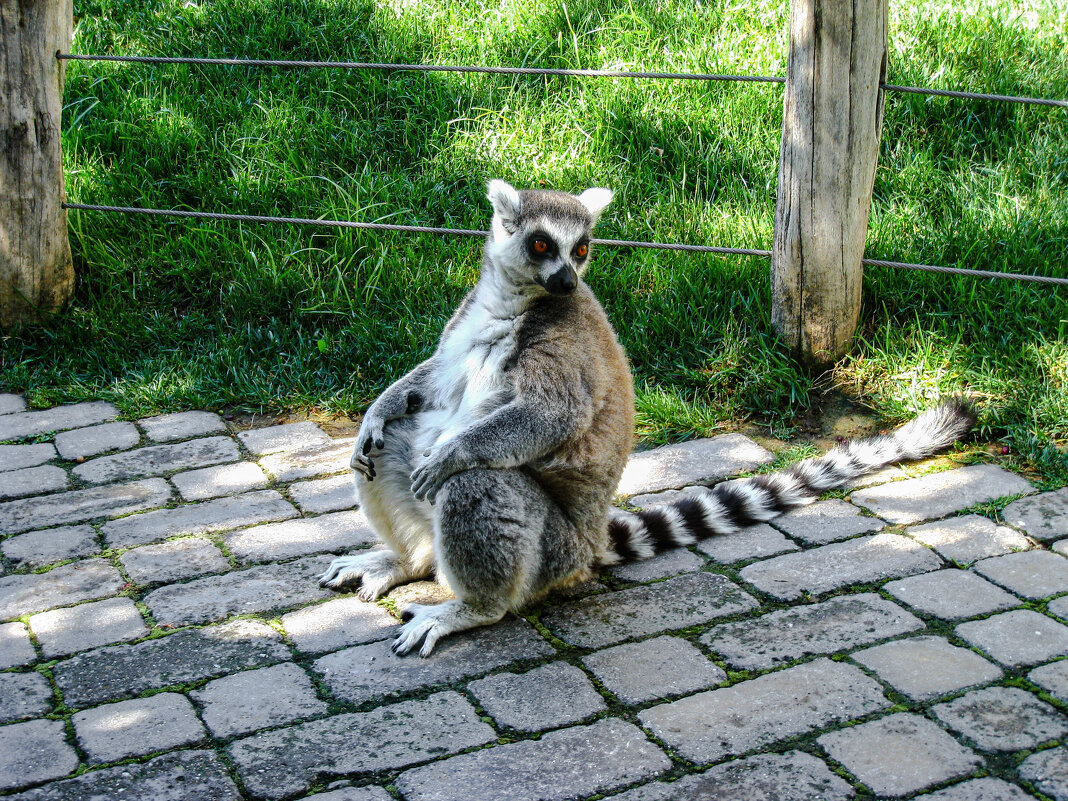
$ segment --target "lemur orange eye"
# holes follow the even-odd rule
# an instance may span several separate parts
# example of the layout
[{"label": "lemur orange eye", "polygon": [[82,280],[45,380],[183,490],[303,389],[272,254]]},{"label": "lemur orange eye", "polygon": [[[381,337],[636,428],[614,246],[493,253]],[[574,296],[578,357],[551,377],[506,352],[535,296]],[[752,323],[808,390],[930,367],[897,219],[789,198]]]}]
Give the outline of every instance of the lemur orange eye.
[{"label": "lemur orange eye", "polygon": [[539,254],[544,254],[548,252],[549,248],[548,242],[545,239],[537,238],[532,241],[532,247],[535,252]]},{"label": "lemur orange eye", "polygon": [[587,244],[584,243],[577,246],[575,253],[580,258],[586,258],[589,249]]}]

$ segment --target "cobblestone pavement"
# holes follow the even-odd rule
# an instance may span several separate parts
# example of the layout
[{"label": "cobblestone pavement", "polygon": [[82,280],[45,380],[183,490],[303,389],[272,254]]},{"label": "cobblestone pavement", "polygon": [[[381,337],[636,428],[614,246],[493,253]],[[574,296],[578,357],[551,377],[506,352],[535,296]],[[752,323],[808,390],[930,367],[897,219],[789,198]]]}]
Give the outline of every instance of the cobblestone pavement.
[{"label": "cobblestone pavement", "polygon": [[[20,799],[320,799],[324,801],[555,801],[609,797],[619,801],[792,800],[917,797],[940,801],[1012,801],[1029,797],[1068,800],[1068,489],[1040,494],[1023,478],[988,463],[934,472],[893,467],[842,499],[825,500],[772,522],[615,570],[493,627],[451,637],[428,659],[394,656],[388,645],[399,624],[386,607],[406,600],[441,598],[442,590],[425,582],[396,589],[382,606],[322,590],[314,580],[334,554],[370,546],[373,536],[352,499],[347,463],[352,444],[306,422],[238,432],[213,413],[192,412],[121,423],[113,406],[97,402],[29,412],[17,395],[0,397],[0,578],[0,795]],[[734,434],[639,454],[621,484],[634,505],[648,504],[682,487],[757,468],[773,456],[746,437]]]}]

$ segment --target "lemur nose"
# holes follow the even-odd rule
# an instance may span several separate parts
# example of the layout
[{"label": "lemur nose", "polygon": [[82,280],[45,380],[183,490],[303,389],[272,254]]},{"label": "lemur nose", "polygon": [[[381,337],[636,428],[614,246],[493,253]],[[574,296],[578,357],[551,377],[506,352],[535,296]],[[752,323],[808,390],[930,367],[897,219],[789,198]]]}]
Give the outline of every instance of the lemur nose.
[{"label": "lemur nose", "polygon": [[547,279],[545,286],[548,291],[553,295],[564,296],[573,292],[577,285],[577,276],[573,268],[568,265],[564,265]]}]

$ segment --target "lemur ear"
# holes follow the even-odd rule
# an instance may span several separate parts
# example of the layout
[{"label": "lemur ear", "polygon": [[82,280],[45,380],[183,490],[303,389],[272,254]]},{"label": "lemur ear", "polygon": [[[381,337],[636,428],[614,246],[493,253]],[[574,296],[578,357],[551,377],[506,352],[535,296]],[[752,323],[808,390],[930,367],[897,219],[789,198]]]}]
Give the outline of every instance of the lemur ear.
[{"label": "lemur ear", "polygon": [[511,222],[518,218],[522,204],[519,194],[508,182],[499,179],[495,179],[488,182],[487,187],[487,197],[493,208],[495,215],[500,217],[504,221]]},{"label": "lemur ear", "polygon": [[613,199],[613,192],[605,188],[590,188],[578,196],[578,200],[584,205],[591,215],[593,223],[596,223],[602,212]]}]

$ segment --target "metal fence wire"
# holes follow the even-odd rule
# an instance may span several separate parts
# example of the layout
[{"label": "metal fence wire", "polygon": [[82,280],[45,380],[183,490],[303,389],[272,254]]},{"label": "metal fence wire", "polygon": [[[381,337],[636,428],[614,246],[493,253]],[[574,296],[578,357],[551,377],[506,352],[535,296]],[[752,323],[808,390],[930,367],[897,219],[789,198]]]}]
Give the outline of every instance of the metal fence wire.
[{"label": "metal fence wire", "polygon": [[[427,73],[446,72],[506,75],[580,77],[718,82],[785,83],[785,77],[771,76],[614,70],[448,65],[397,64],[367,62],[144,56],[56,53],[57,59],[68,60],[163,65],[179,64],[255,68],[317,68],[396,72],[410,71]],[[475,237],[486,237],[486,231],[424,226],[212,212],[71,203],[63,203],[63,207],[70,210],[256,223],[270,223]],[[863,265],[1058,285],[1068,285],[1068,278],[971,269],[863,258]],[[1068,108],[1068,100],[1005,95],[882,84],[883,91],[965,99]],[[640,248],[770,258],[772,253],[767,250],[631,240],[593,239],[594,244],[611,247]]]}]

